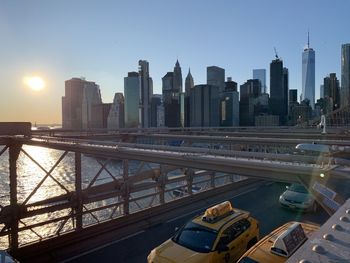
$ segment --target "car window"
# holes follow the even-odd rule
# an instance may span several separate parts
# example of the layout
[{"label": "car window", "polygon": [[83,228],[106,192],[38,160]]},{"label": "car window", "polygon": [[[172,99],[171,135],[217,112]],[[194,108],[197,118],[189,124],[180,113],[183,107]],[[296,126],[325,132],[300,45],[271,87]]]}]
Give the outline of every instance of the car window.
[{"label": "car window", "polygon": [[192,222],[189,222],[176,234],[172,240],[180,245],[188,248],[194,251],[203,253],[207,253],[211,251],[214,243],[217,237],[218,232]]},{"label": "car window", "polygon": [[227,244],[231,242],[244,232],[250,227],[250,223],[247,219],[243,219],[238,221],[237,222],[230,226],[225,230],[223,232],[220,239],[220,243],[227,245]]}]

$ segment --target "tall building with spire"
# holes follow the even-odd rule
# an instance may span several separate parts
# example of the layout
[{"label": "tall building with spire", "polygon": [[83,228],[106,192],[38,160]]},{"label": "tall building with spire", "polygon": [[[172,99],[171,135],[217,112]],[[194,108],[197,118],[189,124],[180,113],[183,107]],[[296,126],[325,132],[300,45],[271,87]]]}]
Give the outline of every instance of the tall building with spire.
[{"label": "tall building with spire", "polygon": [[175,64],[174,71],[172,72],[168,72],[162,79],[162,92],[163,96],[164,112],[165,126],[170,127],[179,127],[184,125],[181,118],[184,114],[182,110],[183,106],[182,97],[182,74],[180,65],[178,59]]},{"label": "tall building with spire", "polygon": [[188,97],[189,95],[190,90],[194,87],[194,80],[191,74],[190,69],[189,70],[185,80],[185,92]]},{"label": "tall building with spire", "polygon": [[310,104],[313,110],[315,107],[315,51],[310,47],[309,34],[308,32],[308,40],[307,45],[304,49],[302,55],[302,100],[309,100]]},{"label": "tall building with spire", "polygon": [[190,93],[194,86],[194,80],[189,69],[188,73],[185,80],[185,89],[184,108],[184,125],[185,127],[189,127],[190,125]]},{"label": "tall building with spire", "polygon": [[182,81],[182,73],[180,65],[178,60],[177,60],[174,68],[174,72],[173,87],[174,92],[179,93],[183,92],[182,91],[182,86],[183,88]]},{"label": "tall building with spire", "polygon": [[348,44],[342,44],[341,53],[341,105],[342,107],[348,105],[350,105],[350,43],[346,43]]}]

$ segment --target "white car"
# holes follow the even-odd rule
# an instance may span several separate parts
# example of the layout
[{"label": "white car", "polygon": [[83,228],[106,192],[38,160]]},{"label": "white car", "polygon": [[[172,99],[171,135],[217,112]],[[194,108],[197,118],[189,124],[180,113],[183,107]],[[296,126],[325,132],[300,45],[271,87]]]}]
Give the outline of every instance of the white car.
[{"label": "white car", "polygon": [[287,186],[287,190],[280,195],[279,200],[280,204],[284,207],[293,209],[297,209],[311,211],[315,212],[317,210],[317,206],[318,206],[315,200],[312,196],[304,186],[300,184],[292,184],[289,186]]},{"label": "white car", "polygon": [[[183,187],[176,189],[172,191],[173,195],[176,197],[181,197],[187,194],[188,194],[188,188],[186,187]],[[202,189],[202,187],[196,185],[192,185],[192,193],[195,193],[193,194],[200,192]]]}]

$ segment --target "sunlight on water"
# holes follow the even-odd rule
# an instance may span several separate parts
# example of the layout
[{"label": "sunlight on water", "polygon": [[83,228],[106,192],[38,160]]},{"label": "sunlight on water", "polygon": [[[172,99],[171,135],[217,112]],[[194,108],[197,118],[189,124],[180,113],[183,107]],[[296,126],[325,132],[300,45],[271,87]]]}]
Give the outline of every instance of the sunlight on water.
[{"label": "sunlight on water", "polygon": [[[58,184],[60,183],[70,191],[74,189],[74,171],[72,168],[72,156],[66,156],[58,166],[54,170],[52,173],[52,177],[49,176],[42,182],[44,178],[62,154],[62,152],[40,147],[28,146],[23,146],[25,152],[26,152],[47,171],[44,171],[26,155],[22,152],[19,157],[18,162],[18,186],[21,191],[17,202],[22,202],[27,199],[29,195],[33,193],[33,196],[28,200],[28,204],[51,197],[66,193],[66,191]],[[33,192],[40,182],[42,183],[35,193]],[[53,180],[57,180],[57,183]]]},{"label": "sunlight on water", "polygon": [[[24,145],[23,150],[20,154],[17,161],[17,196],[19,204],[30,204],[50,198],[59,196],[74,191],[75,187],[74,153],[68,153],[51,172],[50,175],[47,175],[56,163],[65,152],[46,148]],[[67,231],[74,229],[74,225],[71,218],[67,222],[63,220],[58,222],[51,223],[38,227],[32,229],[19,232],[19,243],[24,244],[52,236],[57,235],[60,230]],[[8,149],[0,158],[0,174],[1,178],[0,189],[0,205],[5,206],[10,204],[9,173]],[[106,160],[86,156],[82,155],[82,188],[84,189],[90,184],[92,179],[99,171]],[[26,226],[69,215],[73,209],[65,209],[44,214],[22,219],[19,225],[20,228]],[[95,212],[94,216],[100,220],[109,219],[121,215],[120,208],[116,209],[110,208],[103,211]],[[121,168],[121,162],[108,162],[106,166],[109,172],[116,178],[120,178]],[[103,170],[92,185],[98,185],[104,183],[113,181],[112,176]],[[89,204],[85,207],[91,209],[119,201],[114,199]],[[83,215],[85,225],[96,223],[96,219],[91,214]],[[7,237],[5,236],[0,238],[0,247],[4,249],[8,247]],[[0,229],[4,227],[4,225],[0,225]]]}]

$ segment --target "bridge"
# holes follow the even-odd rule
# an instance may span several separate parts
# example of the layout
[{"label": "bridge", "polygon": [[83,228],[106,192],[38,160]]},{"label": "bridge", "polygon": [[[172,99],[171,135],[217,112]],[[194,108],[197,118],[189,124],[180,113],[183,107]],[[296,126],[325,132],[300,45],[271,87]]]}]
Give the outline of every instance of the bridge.
[{"label": "bridge", "polygon": [[[0,137],[0,145],[3,145],[0,156],[8,160],[8,195],[2,197],[0,216],[0,237],[8,238],[7,246],[14,256],[24,261],[30,261],[35,257],[36,261],[62,260],[73,253],[77,243],[87,249],[130,233],[131,228],[135,232],[159,223],[187,209],[196,202],[219,195],[227,191],[264,180],[283,182],[300,182],[309,187],[323,208],[331,215],[345,202],[346,189],[342,188],[350,177],[348,161],[338,157],[347,152],[350,143],[346,134],[342,135],[340,141],[334,133],[327,138],[277,138],[247,136],[221,135],[144,134],[132,133],[133,138],[144,143],[126,143],[121,140],[124,135],[114,137],[106,133],[104,140],[94,140],[90,137],[65,137],[61,135],[51,136],[40,134]],[[332,147],[337,155],[313,156],[296,154],[292,151],[298,143],[317,141]],[[56,157],[48,165],[36,149],[48,149]],[[18,169],[25,162],[29,162],[36,167],[34,174]],[[212,145],[222,145],[225,147],[192,147],[199,140],[208,142]],[[339,193],[331,198],[325,197],[319,189],[330,190]],[[180,146],[171,146],[166,143],[175,139],[185,142]],[[44,185],[49,183],[50,195],[40,195],[47,190]],[[26,180],[35,181],[31,187],[25,187]],[[238,150],[241,146],[246,147],[244,151]],[[62,169],[62,173],[57,174],[57,169]],[[271,145],[275,146],[275,151],[271,151]],[[63,176],[69,174],[70,180]],[[90,167],[100,167],[95,170]]]}]

